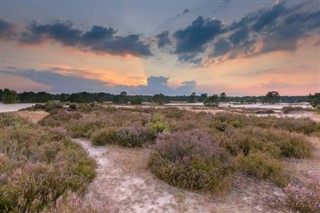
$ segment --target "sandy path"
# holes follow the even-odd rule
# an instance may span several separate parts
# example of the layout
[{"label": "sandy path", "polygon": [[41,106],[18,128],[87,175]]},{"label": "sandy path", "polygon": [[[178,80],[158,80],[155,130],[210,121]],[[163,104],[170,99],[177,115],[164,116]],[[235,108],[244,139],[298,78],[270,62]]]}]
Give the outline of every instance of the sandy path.
[{"label": "sandy path", "polygon": [[282,208],[284,196],[282,190],[272,184],[253,180],[239,176],[234,182],[233,190],[225,197],[221,198],[205,194],[193,193],[170,186],[154,177],[147,169],[147,161],[150,150],[144,149],[130,149],[111,146],[105,147],[100,147],[92,146],[88,140],[82,139],[75,139],[75,142],[81,144],[91,157],[93,157],[98,162],[97,175],[93,182],[90,185],[84,199],[100,209],[108,209],[113,205],[117,207],[120,212],[137,212],[141,213],[146,212],[199,212],[203,213],[208,212],[284,212],[288,211]]}]

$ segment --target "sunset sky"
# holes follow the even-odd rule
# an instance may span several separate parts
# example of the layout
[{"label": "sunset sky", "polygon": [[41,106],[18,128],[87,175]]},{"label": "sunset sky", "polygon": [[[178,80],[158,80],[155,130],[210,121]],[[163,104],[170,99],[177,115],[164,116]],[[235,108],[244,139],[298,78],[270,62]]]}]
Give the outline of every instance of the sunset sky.
[{"label": "sunset sky", "polygon": [[168,95],[192,94],[192,92],[209,94],[225,92],[229,95],[264,95],[271,90],[279,91],[281,95],[306,95],[320,91],[320,0],[289,0],[285,1],[257,0],[224,0],[210,1],[192,0],[108,1],[79,1],[1,0],[0,34],[1,48],[1,88],[8,88],[20,91],[46,91],[52,93],[68,93],[85,91],[119,93],[126,90],[128,94],[149,94],[162,93]]}]

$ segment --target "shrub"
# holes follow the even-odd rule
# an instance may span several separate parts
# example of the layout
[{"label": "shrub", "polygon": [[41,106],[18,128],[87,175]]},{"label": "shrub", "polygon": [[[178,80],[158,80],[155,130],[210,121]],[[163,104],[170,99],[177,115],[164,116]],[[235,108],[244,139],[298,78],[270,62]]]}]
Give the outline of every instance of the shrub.
[{"label": "shrub", "polygon": [[0,212],[39,212],[46,207],[54,205],[57,199],[67,191],[82,192],[86,189],[87,184],[95,177],[95,162],[89,158],[80,146],[67,139],[64,132],[59,129],[44,128],[35,124],[33,124],[9,114],[4,116],[4,120],[0,119],[0,124],[7,123],[0,127],[0,162]]},{"label": "shrub", "polygon": [[284,189],[287,195],[287,202],[294,210],[305,213],[315,213],[320,212],[320,178],[318,175],[314,175],[316,176],[310,180],[307,181],[304,186],[302,185],[288,184],[288,186]]},{"label": "shrub", "polygon": [[170,131],[170,127],[164,119],[164,117],[160,114],[154,114],[153,118],[152,119],[148,124],[153,132],[154,132],[154,134],[160,133],[166,131]]},{"label": "shrub", "polygon": [[259,151],[260,152],[268,153],[274,157],[278,158],[282,157],[293,158],[306,158],[311,157],[312,151],[312,145],[305,137],[295,134],[291,133],[281,130],[269,129],[269,130],[258,128],[247,127],[237,131],[229,131],[223,141],[222,140],[221,146],[225,148],[233,155],[243,154],[245,156],[253,152]]},{"label": "shrub", "polygon": [[91,140],[94,145],[98,145],[113,144],[126,147],[141,147],[145,145],[149,144],[153,141],[154,137],[153,133],[149,128],[141,126],[131,126],[129,127],[122,127],[117,129],[113,128],[109,129],[102,129],[98,131],[92,135]]},{"label": "shrub", "polygon": [[195,130],[193,131],[167,133],[161,134],[153,148],[154,148],[154,152],[152,153],[148,164],[151,171],[154,175],[172,185],[187,189],[194,190],[207,191],[221,193],[227,190],[230,185],[230,176],[232,172],[232,163],[229,155],[215,143],[209,135]]},{"label": "shrub", "polygon": [[72,137],[81,137],[90,138],[94,131],[104,126],[105,125],[103,121],[96,120],[92,120],[88,119],[90,120],[83,120],[79,122],[68,123],[70,124],[67,127],[70,132]]},{"label": "shrub", "polygon": [[286,184],[286,180],[282,166],[281,162],[273,158],[268,154],[259,152],[254,152],[256,153],[251,153],[246,156],[242,155],[239,156],[237,160],[238,164],[238,169],[248,175],[256,177],[259,179],[270,180],[280,185],[280,186],[284,186]]},{"label": "shrub", "polygon": [[294,107],[290,106],[286,106],[282,108],[282,112],[285,114],[287,114],[291,112],[297,111],[301,111],[304,109],[301,107]]}]

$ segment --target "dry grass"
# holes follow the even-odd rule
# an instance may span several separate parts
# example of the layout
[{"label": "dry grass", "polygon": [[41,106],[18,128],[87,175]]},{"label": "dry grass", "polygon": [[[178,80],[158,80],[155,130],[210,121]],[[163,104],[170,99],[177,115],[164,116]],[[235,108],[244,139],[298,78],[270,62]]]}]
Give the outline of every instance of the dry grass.
[{"label": "dry grass", "polygon": [[49,113],[44,111],[18,111],[17,114],[18,115],[34,123],[38,123],[41,120],[48,115],[49,115]]}]

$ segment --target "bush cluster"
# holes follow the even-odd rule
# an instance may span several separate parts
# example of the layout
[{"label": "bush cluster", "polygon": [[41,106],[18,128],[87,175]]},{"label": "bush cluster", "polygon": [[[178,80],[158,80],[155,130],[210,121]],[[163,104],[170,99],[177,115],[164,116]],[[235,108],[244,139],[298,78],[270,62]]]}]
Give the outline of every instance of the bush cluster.
[{"label": "bush cluster", "polygon": [[113,128],[109,128],[101,129],[96,132],[92,135],[91,140],[94,145],[101,145],[112,144],[127,147],[142,147],[149,144],[153,141],[154,137],[154,133],[153,132],[150,128],[141,126],[128,126],[130,127]]},{"label": "bush cluster", "polygon": [[68,191],[79,192],[83,192],[88,184],[95,177],[95,162],[89,158],[80,146],[69,140],[61,129],[43,127],[33,124],[10,113],[1,114],[0,121],[1,126],[0,131],[0,212],[39,212],[46,207],[53,206],[58,198]]},{"label": "bush cluster", "polygon": [[187,189],[215,192],[224,192],[230,185],[230,176],[232,172],[232,166],[231,159],[228,153],[218,146],[218,143],[209,135],[197,130],[193,130],[193,131],[166,133],[160,135],[154,147],[154,151],[151,155],[149,162],[149,165],[151,172],[161,179],[175,186]]}]

